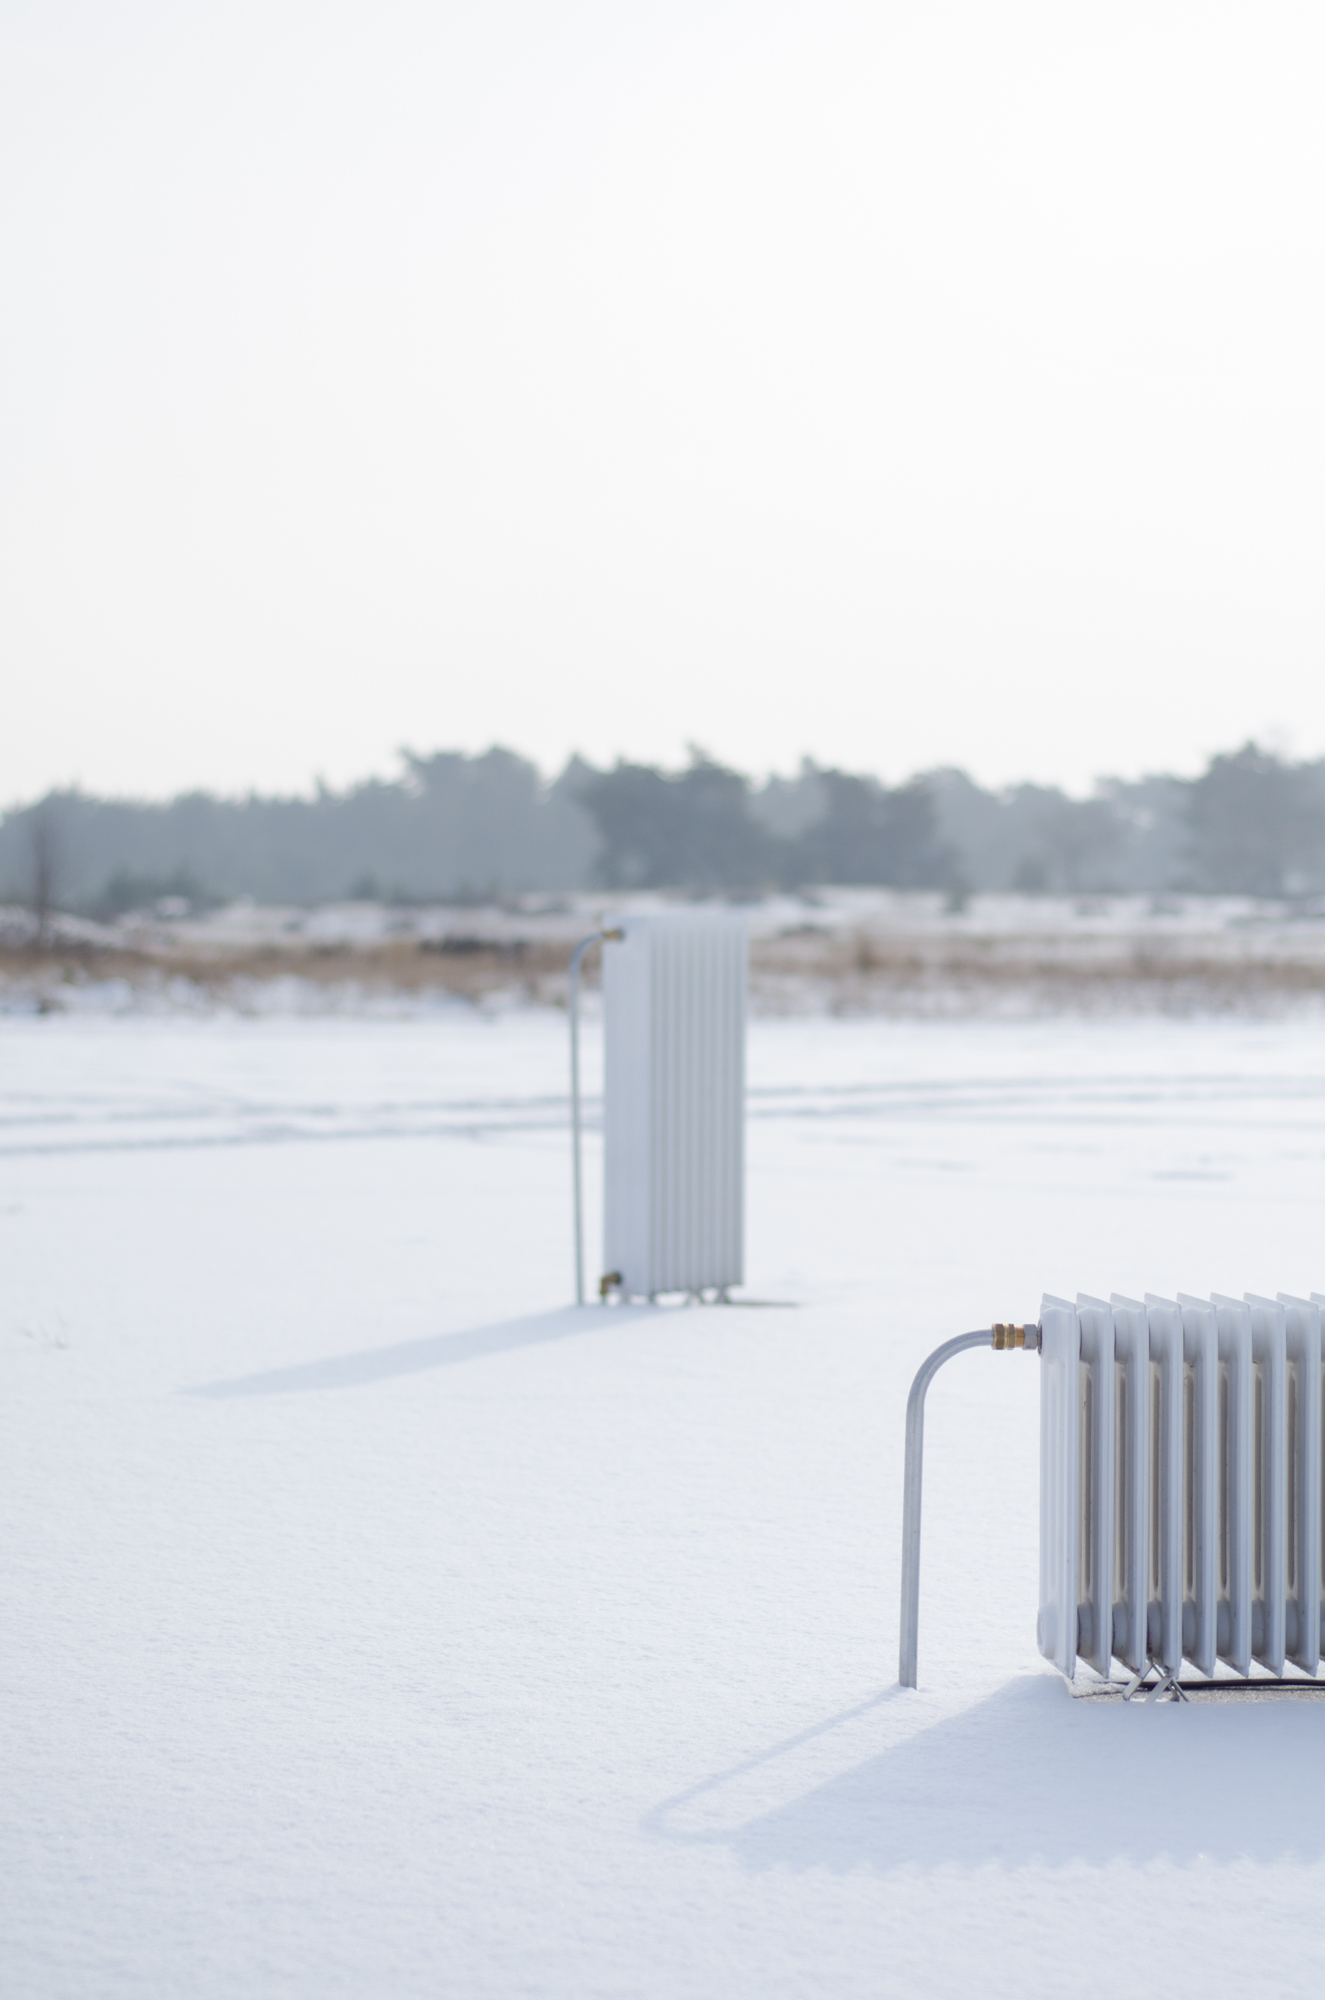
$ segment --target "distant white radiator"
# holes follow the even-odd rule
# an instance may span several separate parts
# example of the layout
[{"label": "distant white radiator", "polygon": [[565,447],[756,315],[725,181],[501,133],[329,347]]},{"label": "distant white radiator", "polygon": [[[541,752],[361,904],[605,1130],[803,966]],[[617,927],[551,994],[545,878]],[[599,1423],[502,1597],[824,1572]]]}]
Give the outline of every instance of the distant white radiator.
[{"label": "distant white radiator", "polygon": [[747,942],[744,918],[731,912],[690,911],[624,918],[603,946],[604,1042],[604,1270],[625,1295],[636,1296],[727,1287],[743,1282],[745,1059]]},{"label": "distant white radiator", "polygon": [[1314,1677],[1322,1653],[1322,1439],[1325,1417],[1321,1294],[1306,1299],[1279,1297],[1144,1299],[1044,1298],[1041,1316],[1040,1650],[1071,1678],[1078,1655],[1105,1677],[1113,1656],[1136,1674],[1151,1660],[1176,1677],[1184,1658],[1208,1676],[1219,1659],[1245,1678],[1254,1659],[1278,1677],[1288,1659]]}]

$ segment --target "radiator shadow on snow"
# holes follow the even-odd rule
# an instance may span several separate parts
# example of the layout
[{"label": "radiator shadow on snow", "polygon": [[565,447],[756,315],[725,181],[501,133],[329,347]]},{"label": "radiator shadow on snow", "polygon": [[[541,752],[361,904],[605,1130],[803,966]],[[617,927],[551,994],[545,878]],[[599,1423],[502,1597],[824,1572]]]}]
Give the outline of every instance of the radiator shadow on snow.
[{"label": "radiator shadow on snow", "polygon": [[203,1385],[186,1393],[217,1399],[302,1393],[308,1391],[359,1387],[427,1370],[454,1365],[611,1327],[649,1312],[647,1307],[613,1306],[608,1313],[596,1306],[565,1308],[473,1329],[345,1354],[318,1361]]},{"label": "radiator shadow on snow", "polygon": [[899,1870],[904,1867],[1060,1866],[1118,1858],[1135,1863],[1317,1858],[1325,1852],[1325,1826],[1318,1803],[1325,1794],[1325,1715],[1316,1703],[1148,1705],[1075,1701],[1054,1677],[1036,1676],[1010,1683],[991,1698],[719,1837],[751,1868]]}]

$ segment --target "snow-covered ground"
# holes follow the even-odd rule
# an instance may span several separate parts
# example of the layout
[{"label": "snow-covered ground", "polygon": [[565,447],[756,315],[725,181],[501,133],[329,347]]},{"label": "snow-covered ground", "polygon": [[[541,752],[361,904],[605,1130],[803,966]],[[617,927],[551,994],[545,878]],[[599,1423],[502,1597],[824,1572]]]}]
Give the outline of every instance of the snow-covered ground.
[{"label": "snow-covered ground", "polygon": [[1036,1312],[1041,1291],[1325,1289],[1325,1041],[1306,1023],[760,1021],[751,1039],[749,1309],[571,1309],[563,1022],[530,1011],[386,1021],[8,1019],[0,1023],[0,1202],[4,1601],[0,1625],[0,1986],[7,1996],[311,1995],[795,1996],[1317,1993],[1325,1928],[1325,1702],[1149,1708],[1075,1701],[1035,1652],[1037,1362],[1019,1354],[964,1354],[930,1392],[919,1692],[895,1689],[903,1401],[917,1361],[952,1330]]},{"label": "snow-covered ground", "polygon": [[[1147,941],[1274,954],[1325,957],[1325,900],[1319,897],[1270,899],[1236,895],[975,893],[956,898],[941,892],[868,887],[824,887],[764,896],[742,904],[754,941],[815,932],[825,936],[1013,938]],[[400,938],[440,939],[459,936],[493,942],[557,942],[568,946],[596,925],[627,909],[638,913],[673,906],[679,898],[649,891],[601,891],[519,897],[502,904],[402,906],[365,902],[313,907],[265,906],[246,899],[203,913],[130,913],[110,927],[59,917],[71,944],[83,938],[169,948],[233,950],[295,942],[365,946]],[[30,938],[35,922],[24,911],[0,907],[0,937]]]}]

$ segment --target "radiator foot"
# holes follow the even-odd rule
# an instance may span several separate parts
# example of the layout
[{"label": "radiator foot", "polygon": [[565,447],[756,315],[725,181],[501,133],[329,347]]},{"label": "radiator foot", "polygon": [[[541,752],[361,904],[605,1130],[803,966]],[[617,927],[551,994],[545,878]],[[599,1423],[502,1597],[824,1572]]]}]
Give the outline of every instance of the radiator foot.
[{"label": "radiator foot", "polygon": [[1169,1698],[1181,1702],[1187,1702],[1189,1698],[1180,1685],[1175,1674],[1170,1671],[1165,1671],[1159,1681],[1146,1692],[1145,1699],[1147,1704],[1160,1700],[1167,1694]]}]

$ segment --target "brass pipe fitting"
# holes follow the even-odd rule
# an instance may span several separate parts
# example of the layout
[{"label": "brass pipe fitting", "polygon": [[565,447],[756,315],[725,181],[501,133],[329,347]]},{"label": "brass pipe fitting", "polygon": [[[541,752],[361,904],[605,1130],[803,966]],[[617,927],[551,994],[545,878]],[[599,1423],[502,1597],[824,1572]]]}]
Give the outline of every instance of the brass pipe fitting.
[{"label": "brass pipe fitting", "polygon": [[1039,1325],[1006,1323],[995,1323],[992,1328],[991,1344],[995,1350],[1027,1349],[1039,1351]]}]

